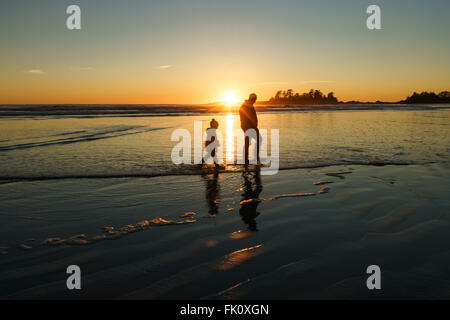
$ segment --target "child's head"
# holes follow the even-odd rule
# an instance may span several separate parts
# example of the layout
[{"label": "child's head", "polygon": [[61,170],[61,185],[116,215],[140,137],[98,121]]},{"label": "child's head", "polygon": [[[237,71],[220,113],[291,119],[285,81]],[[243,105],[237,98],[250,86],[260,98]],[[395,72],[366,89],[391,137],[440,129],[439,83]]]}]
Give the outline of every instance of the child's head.
[{"label": "child's head", "polygon": [[210,127],[214,129],[217,129],[219,124],[218,123],[214,118],[210,121]]}]

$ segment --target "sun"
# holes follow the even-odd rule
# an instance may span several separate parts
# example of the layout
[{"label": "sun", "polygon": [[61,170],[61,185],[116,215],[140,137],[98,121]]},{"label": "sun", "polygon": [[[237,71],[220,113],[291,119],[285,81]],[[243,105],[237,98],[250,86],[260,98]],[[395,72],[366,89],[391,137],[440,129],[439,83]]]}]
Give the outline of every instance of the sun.
[{"label": "sun", "polygon": [[237,105],[238,99],[235,93],[231,91],[226,93],[225,94],[223,100],[223,101],[227,107],[228,105],[229,107]]}]

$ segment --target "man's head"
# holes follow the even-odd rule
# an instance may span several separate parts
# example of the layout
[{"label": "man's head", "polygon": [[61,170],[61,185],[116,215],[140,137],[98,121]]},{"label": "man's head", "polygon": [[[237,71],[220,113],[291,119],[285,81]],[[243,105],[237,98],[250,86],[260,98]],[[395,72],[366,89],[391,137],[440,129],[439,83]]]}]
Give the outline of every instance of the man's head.
[{"label": "man's head", "polygon": [[254,103],[255,103],[257,99],[257,95],[255,93],[251,93],[253,94],[250,94],[248,101],[253,104]]}]

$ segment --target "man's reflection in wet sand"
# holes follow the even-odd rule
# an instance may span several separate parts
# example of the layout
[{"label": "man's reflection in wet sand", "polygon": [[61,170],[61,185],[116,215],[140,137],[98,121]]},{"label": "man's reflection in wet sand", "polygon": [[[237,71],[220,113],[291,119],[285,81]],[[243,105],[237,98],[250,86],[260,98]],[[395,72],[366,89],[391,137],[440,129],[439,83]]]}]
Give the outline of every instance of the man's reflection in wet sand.
[{"label": "man's reflection in wet sand", "polygon": [[214,216],[218,214],[219,207],[218,206],[219,200],[220,202],[219,196],[219,192],[220,190],[218,182],[218,178],[219,174],[217,169],[213,171],[215,172],[207,174],[206,173],[202,175],[205,180],[206,184],[206,188],[205,195],[206,199],[209,209],[208,211],[210,215]]},{"label": "man's reflection in wet sand", "polygon": [[260,202],[259,200],[259,196],[263,189],[261,181],[260,170],[259,166],[253,172],[246,169],[242,174],[244,181],[242,189],[243,190],[241,202],[241,206],[239,212],[241,216],[243,221],[248,225],[248,230],[253,231],[257,231],[257,224],[255,219],[260,213],[256,211]]}]

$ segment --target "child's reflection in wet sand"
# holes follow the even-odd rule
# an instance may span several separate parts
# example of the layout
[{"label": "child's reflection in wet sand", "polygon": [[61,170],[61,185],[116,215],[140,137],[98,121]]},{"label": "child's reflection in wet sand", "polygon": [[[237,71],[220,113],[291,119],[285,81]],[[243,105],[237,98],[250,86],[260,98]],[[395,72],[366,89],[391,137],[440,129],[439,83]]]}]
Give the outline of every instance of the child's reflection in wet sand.
[{"label": "child's reflection in wet sand", "polygon": [[215,216],[218,214],[219,206],[218,208],[219,198],[219,194],[220,190],[218,182],[218,178],[219,174],[218,170],[214,170],[214,172],[209,174],[204,174],[202,175],[205,180],[206,184],[206,188],[205,195],[208,206],[208,212],[211,216]]}]

